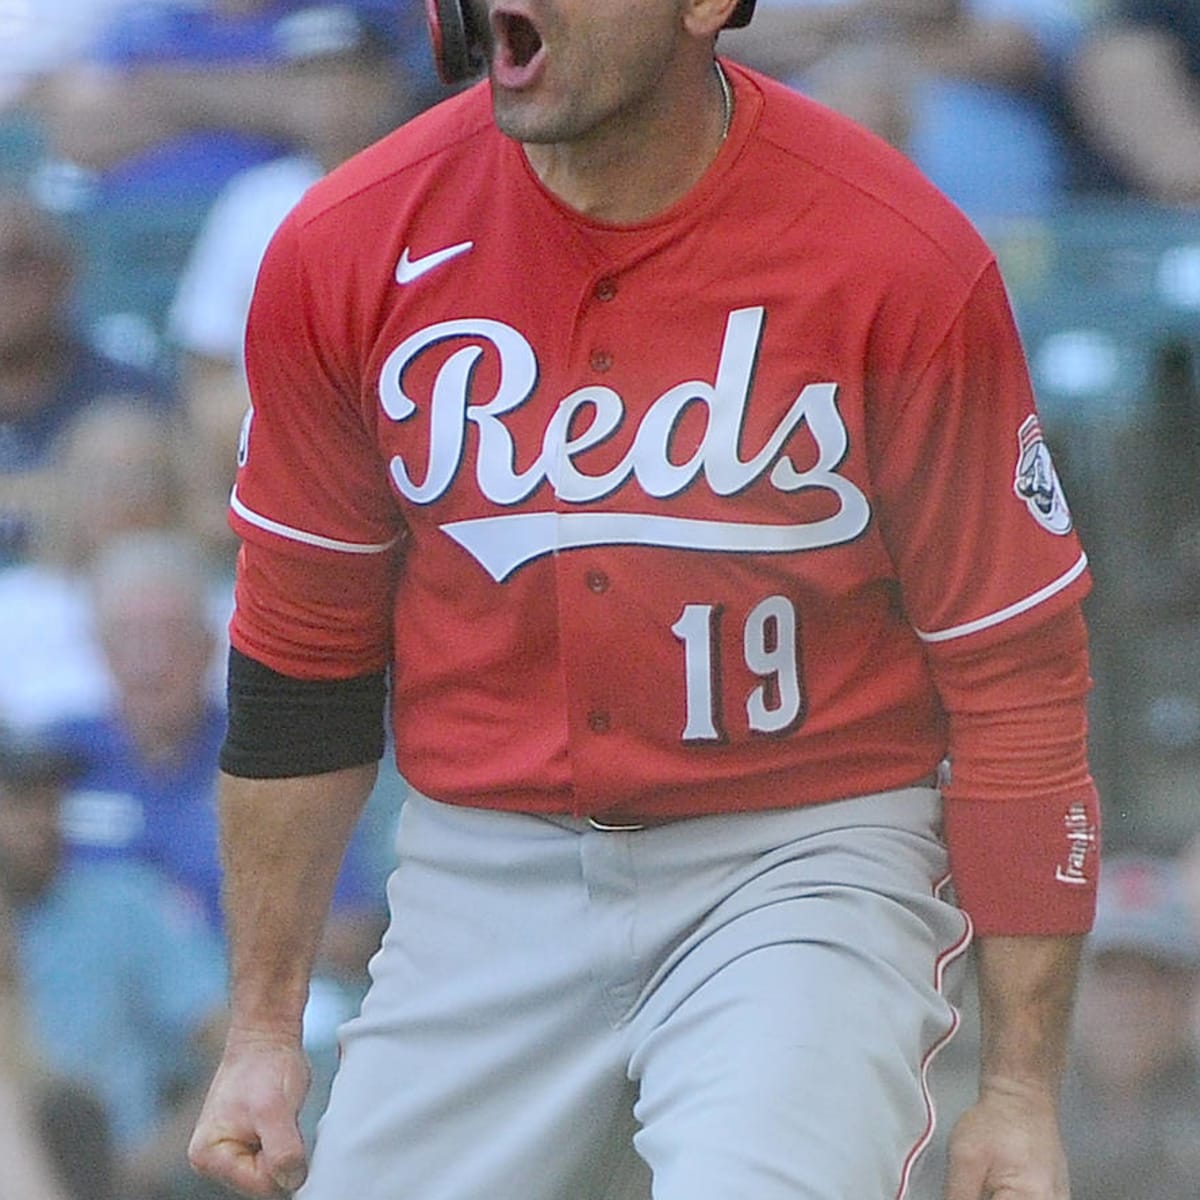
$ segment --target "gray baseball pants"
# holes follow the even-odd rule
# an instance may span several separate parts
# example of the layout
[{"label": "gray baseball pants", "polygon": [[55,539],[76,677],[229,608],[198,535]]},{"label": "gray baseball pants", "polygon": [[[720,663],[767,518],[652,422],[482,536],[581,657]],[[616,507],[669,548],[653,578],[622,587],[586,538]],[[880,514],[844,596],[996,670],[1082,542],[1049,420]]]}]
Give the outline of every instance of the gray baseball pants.
[{"label": "gray baseball pants", "polygon": [[373,982],[360,1016],[344,1027],[342,1063],[319,1132],[304,1200],[918,1200],[926,1200],[913,1176],[935,1120],[927,1083],[930,1061],[958,1024],[946,988],[969,939],[969,922],[938,894],[947,874],[937,790],[916,788],[775,812],[704,817],[633,831],[598,831],[582,820],[491,812],[411,797],[402,813],[399,864],[388,885],[392,924],[371,966]]}]

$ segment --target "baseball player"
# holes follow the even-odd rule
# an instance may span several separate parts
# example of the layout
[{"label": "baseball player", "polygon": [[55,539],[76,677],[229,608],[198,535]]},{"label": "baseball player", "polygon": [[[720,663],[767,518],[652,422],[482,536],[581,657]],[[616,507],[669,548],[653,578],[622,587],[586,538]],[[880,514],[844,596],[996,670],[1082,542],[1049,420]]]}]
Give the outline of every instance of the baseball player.
[{"label": "baseball player", "polygon": [[[921,1195],[921,1160],[938,1118],[927,1080],[931,1059],[956,1029],[952,980],[974,933],[984,1022],[981,1095],[951,1139],[948,1200],[1064,1200],[1069,1194],[1055,1111],[1080,938],[1092,921],[1098,811],[1085,746],[1087,564],[1043,438],[996,262],[966,222],[896,153],[838,116],[714,54],[720,29],[750,19],[751,0],[476,0],[429,4],[434,43],[446,75],[488,74],[315,184],[277,233],[260,273],[246,344],[253,408],[244,427],[231,520],[242,538],[221,801],[234,975],[230,1040],[191,1144],[196,1168],[258,1198],[299,1188],[303,1200],[730,1200],[890,1200]],[[418,793],[405,805],[387,932],[361,1014],[343,1030],[341,1069],[309,1163],[294,1124],[306,1083],[299,1024],[313,951],[340,857],[382,755],[387,692],[400,770]]]}]

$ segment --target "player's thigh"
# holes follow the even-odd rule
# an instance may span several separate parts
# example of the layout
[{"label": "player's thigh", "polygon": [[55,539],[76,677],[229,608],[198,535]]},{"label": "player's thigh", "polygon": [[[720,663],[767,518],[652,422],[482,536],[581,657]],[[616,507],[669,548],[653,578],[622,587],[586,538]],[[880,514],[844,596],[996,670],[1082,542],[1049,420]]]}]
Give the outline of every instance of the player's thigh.
[{"label": "player's thigh", "polygon": [[597,1017],[580,929],[576,838],[546,823],[467,811],[457,812],[419,800],[404,816],[401,865],[388,884],[393,921],[372,967],[373,982],[361,1015],[343,1029],[341,1062],[318,1133],[310,1180],[302,1200],[393,1200],[414,1195],[426,1200],[551,1200],[600,1198],[609,1181],[612,1162],[629,1148],[632,1131],[632,1087],[625,1074],[622,1044],[609,1022]]},{"label": "player's thigh", "polygon": [[[632,1071],[640,1086],[637,1147],[653,1171],[655,1200],[891,1200],[905,1194],[910,1171],[929,1137],[933,1112],[925,1080],[931,1056],[945,1041],[957,1020],[943,989],[945,968],[965,946],[966,923],[957,911],[931,894],[929,867],[940,850],[915,845],[910,835],[863,831],[860,845],[849,853],[826,838],[828,854],[810,844],[794,863],[779,861],[768,886],[751,886],[743,908],[682,955],[635,1023],[639,1038]],[[913,857],[910,863],[887,864],[887,853]]]}]

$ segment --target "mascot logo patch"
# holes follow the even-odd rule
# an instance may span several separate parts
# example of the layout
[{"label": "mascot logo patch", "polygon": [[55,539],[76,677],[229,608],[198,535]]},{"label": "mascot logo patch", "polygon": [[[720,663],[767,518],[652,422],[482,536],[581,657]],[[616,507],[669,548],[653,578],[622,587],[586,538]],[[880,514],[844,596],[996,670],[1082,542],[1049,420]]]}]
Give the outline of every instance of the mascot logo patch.
[{"label": "mascot logo patch", "polygon": [[1018,457],[1014,481],[1014,492],[1026,505],[1030,513],[1043,528],[1056,535],[1066,535],[1072,529],[1072,518],[1037,416],[1029,415],[1018,429]]}]

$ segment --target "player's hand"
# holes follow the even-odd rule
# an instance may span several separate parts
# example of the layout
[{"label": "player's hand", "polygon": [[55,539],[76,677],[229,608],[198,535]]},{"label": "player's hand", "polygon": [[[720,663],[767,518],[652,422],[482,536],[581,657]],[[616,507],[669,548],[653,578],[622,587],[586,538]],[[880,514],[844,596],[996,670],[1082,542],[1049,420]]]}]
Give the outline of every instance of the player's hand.
[{"label": "player's hand", "polygon": [[1000,1081],[983,1086],[978,1102],[961,1117],[950,1138],[945,1200],[1070,1200],[1067,1165],[1059,1131],[1056,1097],[1044,1088]]},{"label": "player's hand", "polygon": [[233,1033],[231,1032],[190,1142],[188,1157],[193,1169],[246,1196],[266,1200],[286,1195],[300,1188],[307,1174],[306,1156],[296,1120],[310,1084],[310,1067],[301,1046],[292,1038]]}]

